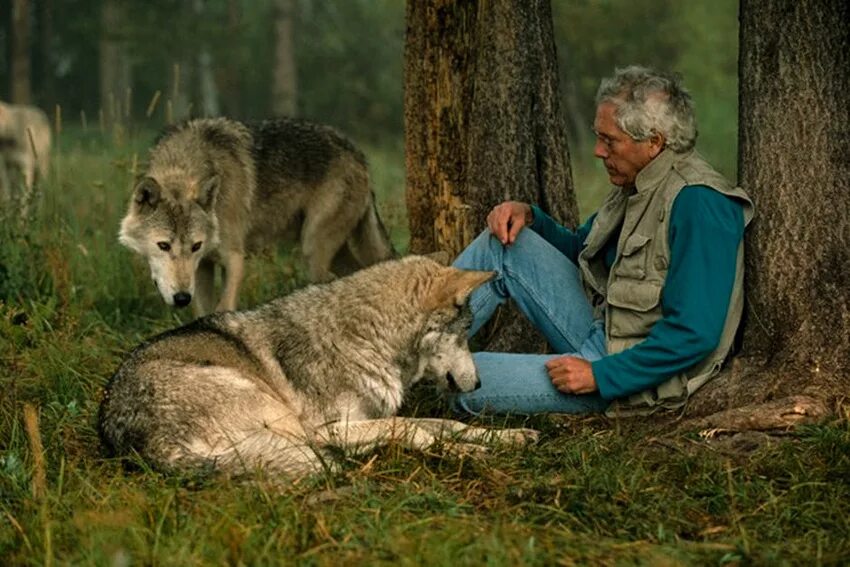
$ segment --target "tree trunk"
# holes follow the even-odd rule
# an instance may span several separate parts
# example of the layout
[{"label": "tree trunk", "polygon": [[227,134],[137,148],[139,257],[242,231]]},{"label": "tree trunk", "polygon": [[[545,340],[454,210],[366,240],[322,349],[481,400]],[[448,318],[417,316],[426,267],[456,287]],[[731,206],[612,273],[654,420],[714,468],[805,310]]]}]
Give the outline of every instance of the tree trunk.
[{"label": "tree trunk", "polygon": [[11,33],[12,37],[11,48],[11,102],[19,104],[31,104],[31,65],[30,42],[30,0],[12,0],[12,15],[11,20],[12,26]]},{"label": "tree trunk", "polygon": [[55,74],[52,50],[54,27],[53,20],[54,4],[53,0],[40,0],[39,5],[39,29],[38,36],[39,44],[40,78],[39,99],[43,108],[49,112],[53,109],[57,101],[55,90]]},{"label": "tree trunk", "polygon": [[195,114],[197,109],[193,108],[194,104],[192,95],[196,70],[196,59],[197,51],[191,46],[186,46],[180,57],[172,63],[170,88],[171,96],[166,105],[171,107],[166,120],[171,123],[178,122],[189,118]]},{"label": "tree trunk", "polygon": [[749,412],[726,412],[705,421],[704,425],[723,426],[760,415],[766,425],[783,413],[793,422],[819,417],[829,410],[831,402],[850,393],[850,197],[850,81],[850,6],[845,2],[823,2],[815,0],[742,0],[740,11],[740,76],[739,159],[740,183],[756,203],[756,217],[746,239],[747,301],[741,361],[695,396],[690,412],[697,416],[748,405]]},{"label": "tree trunk", "polygon": [[293,33],[296,8],[296,0],[275,0],[274,7],[275,33],[275,64],[273,80],[272,105],[273,114],[287,116],[294,116],[296,112],[296,100],[297,88]]},{"label": "tree trunk", "polygon": [[129,114],[129,108],[124,108],[128,105],[131,83],[131,69],[124,31],[126,15],[123,3],[119,0],[104,0],[101,6],[100,55],[100,105],[104,124],[117,138],[121,138],[125,115]]},{"label": "tree trunk", "polygon": [[[213,57],[208,45],[205,42],[199,46],[197,65],[198,73],[198,92],[201,108],[201,115],[207,117],[218,116],[220,113],[218,90],[215,80],[213,69]],[[204,21],[206,17],[206,4],[204,0],[195,0],[194,5],[194,10],[198,21]]]},{"label": "tree trunk", "polygon": [[[240,82],[240,63],[239,58],[233,50],[227,50],[219,59],[222,66],[219,84],[220,84],[222,97],[221,104],[225,115],[233,117],[240,117],[242,113],[242,107]],[[226,21],[227,35],[235,44],[239,44],[242,37],[242,15],[239,0],[227,0]]]},{"label": "tree trunk", "polygon": [[[565,225],[575,226],[578,218],[564,125],[559,106],[556,57],[549,0],[513,1],[411,0],[407,4],[407,34],[405,50],[405,124],[407,199],[411,234],[410,251],[417,254],[445,249],[453,259],[485,226],[487,214],[494,205],[509,199],[535,203]],[[503,350],[541,350],[541,339],[522,318],[509,314],[507,319],[518,323],[499,325],[501,336],[489,342],[488,348]]]},{"label": "tree trunk", "polygon": [[556,218],[572,226],[578,221],[563,122],[558,106],[556,62],[549,2],[542,0],[530,2],[471,2],[456,0],[408,1],[405,59],[405,106],[407,194],[411,234],[410,251],[418,253],[442,249],[456,256],[484,227],[488,210],[507,198],[537,203]]}]

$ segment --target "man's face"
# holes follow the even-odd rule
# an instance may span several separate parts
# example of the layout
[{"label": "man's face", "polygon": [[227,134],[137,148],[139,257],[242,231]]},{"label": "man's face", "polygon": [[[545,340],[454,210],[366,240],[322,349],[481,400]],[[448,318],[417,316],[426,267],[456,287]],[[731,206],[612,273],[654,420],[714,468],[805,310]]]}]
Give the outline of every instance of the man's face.
[{"label": "man's face", "polygon": [[602,159],[608,173],[611,183],[618,186],[633,186],[638,173],[663,149],[663,138],[657,135],[645,141],[635,141],[616,124],[614,117],[616,107],[613,103],[603,102],[598,106],[594,124],[594,130],[596,137],[594,152],[595,157]]}]

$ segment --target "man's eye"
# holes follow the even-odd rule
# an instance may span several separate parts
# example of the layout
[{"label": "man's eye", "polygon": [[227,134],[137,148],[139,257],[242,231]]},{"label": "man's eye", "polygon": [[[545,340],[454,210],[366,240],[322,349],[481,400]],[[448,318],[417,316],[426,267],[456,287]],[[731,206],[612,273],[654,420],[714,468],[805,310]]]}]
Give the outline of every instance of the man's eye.
[{"label": "man's eye", "polygon": [[171,245],[167,242],[163,241],[156,243],[159,248],[159,249],[166,252],[171,250]]},{"label": "man's eye", "polygon": [[192,252],[196,252],[201,249],[202,243],[201,241],[194,243],[191,248]]}]

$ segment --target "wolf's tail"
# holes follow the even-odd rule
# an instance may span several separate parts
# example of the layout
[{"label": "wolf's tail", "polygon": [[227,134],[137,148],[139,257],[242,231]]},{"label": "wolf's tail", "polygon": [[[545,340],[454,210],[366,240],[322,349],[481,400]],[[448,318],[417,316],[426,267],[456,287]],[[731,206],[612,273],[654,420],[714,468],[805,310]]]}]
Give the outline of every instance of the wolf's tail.
[{"label": "wolf's tail", "polygon": [[354,259],[363,267],[396,257],[397,254],[391,242],[387,231],[377,212],[374,192],[370,192],[370,202],[360,220],[348,239],[347,245]]}]

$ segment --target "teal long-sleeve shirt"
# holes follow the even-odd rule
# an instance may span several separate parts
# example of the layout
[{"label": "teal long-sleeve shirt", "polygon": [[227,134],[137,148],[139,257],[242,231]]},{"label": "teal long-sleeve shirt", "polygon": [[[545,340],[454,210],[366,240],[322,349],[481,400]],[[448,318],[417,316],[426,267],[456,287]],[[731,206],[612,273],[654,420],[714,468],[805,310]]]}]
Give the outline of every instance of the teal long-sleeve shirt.
[{"label": "teal long-sleeve shirt", "polygon": [[[743,208],[737,201],[705,186],[694,185],[683,188],[673,203],[669,226],[670,261],[661,299],[662,317],[653,327],[645,340],[622,352],[606,356],[592,363],[593,372],[601,397],[611,399],[626,396],[660,384],[674,375],[691,367],[713,351],[720,339],[735,277],[737,252],[744,230]],[[575,231],[567,229],[534,206],[534,222],[531,228],[575,263],[594,220],[595,214]],[[605,263],[610,268],[616,257],[617,233],[605,245]]]}]

